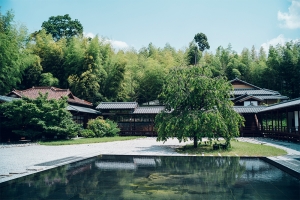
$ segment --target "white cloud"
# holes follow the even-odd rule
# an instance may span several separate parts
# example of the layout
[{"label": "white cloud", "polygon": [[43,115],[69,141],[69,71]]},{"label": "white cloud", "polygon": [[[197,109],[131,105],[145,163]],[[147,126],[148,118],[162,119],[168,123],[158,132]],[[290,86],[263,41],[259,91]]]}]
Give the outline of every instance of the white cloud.
[{"label": "white cloud", "polygon": [[112,48],[119,49],[125,49],[129,48],[129,46],[126,42],[114,40],[106,40],[114,47]]},{"label": "white cloud", "polygon": [[[113,48],[117,50],[123,49],[127,49],[131,47],[126,43],[126,42],[114,40],[109,39],[100,37],[99,38],[100,41],[110,43]],[[83,33],[84,37],[87,37],[94,38],[96,35],[92,33],[84,33],[86,32]]]},{"label": "white cloud", "polygon": [[87,33],[83,32],[84,37],[85,37],[89,38],[87,37],[94,38],[95,36],[95,34],[91,33]]},{"label": "white cloud", "polygon": [[282,22],[280,25],[281,27],[291,29],[295,29],[300,28],[300,1],[293,0],[291,6],[287,9],[289,10],[288,13],[284,13],[280,11],[278,11],[278,13],[277,17],[279,21],[283,21]]},{"label": "white cloud", "polygon": [[287,41],[291,41],[289,39],[285,38],[283,34],[280,34],[278,37],[274,38],[267,42],[262,44],[261,46],[263,47],[266,53],[268,53],[270,45],[274,46],[274,47],[279,44],[282,45],[284,45]]},{"label": "white cloud", "polygon": [[267,42],[262,44],[261,47],[263,47],[266,53],[268,53],[269,49],[269,48],[271,45],[275,47],[275,46],[279,45],[278,44],[282,46],[285,45],[286,42],[299,42],[300,40],[300,39],[296,39],[294,40],[287,38],[285,38],[283,34],[280,34],[278,37],[274,38]]}]

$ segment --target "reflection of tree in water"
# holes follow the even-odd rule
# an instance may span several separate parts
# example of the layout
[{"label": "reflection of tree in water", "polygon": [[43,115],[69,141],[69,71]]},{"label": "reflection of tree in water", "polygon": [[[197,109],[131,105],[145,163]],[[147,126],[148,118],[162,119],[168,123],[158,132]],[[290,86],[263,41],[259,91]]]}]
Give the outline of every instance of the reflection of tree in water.
[{"label": "reflection of tree in water", "polygon": [[[23,199],[27,198],[34,199],[130,199],[199,199],[228,199],[232,198],[239,199],[251,199],[260,198],[256,190],[263,189],[265,185],[274,185],[278,188],[283,180],[286,183],[291,183],[285,191],[289,191],[289,188],[294,188],[290,185],[299,185],[299,181],[290,181],[288,177],[283,176],[281,171],[262,161],[258,161],[254,159],[247,160],[234,157],[151,157],[129,156],[103,156],[90,160],[86,160],[32,175],[10,182],[3,188],[1,184],[1,199],[7,197],[14,199]],[[282,192],[275,188],[270,194],[265,194],[266,199],[271,199],[279,193],[286,194],[286,192]],[[275,180],[271,178],[276,175]],[[270,180],[274,180],[271,184]]]},{"label": "reflection of tree in water", "polygon": [[[139,170],[136,172],[140,178],[135,179],[131,184],[131,190],[126,190],[123,195],[124,198],[135,199],[140,199],[142,195],[146,198],[177,199],[195,198],[201,196],[201,198],[209,197],[213,197],[213,199],[226,199],[226,196],[230,198],[232,197],[230,190],[231,186],[235,184],[236,181],[241,175],[246,168],[239,163],[239,158],[203,157],[205,158],[193,157],[165,157],[167,158],[162,158],[161,167],[157,168],[153,173],[148,173],[146,177],[141,176],[144,170]],[[126,185],[122,185],[122,187],[126,187]]]}]

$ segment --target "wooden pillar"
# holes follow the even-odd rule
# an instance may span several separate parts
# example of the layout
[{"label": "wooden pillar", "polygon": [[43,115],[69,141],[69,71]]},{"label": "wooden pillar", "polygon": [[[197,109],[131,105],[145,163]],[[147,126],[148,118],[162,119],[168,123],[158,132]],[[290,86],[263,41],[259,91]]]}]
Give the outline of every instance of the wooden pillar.
[{"label": "wooden pillar", "polygon": [[279,111],[277,109],[277,131],[279,131]]},{"label": "wooden pillar", "polygon": [[289,132],[288,129],[289,129],[288,126],[288,113],[287,108],[285,109],[286,113],[286,128],[285,132],[288,133]]},{"label": "wooden pillar", "polygon": [[281,113],[280,118],[280,131],[283,132],[282,126],[283,116],[282,118],[283,113]]},{"label": "wooden pillar", "polygon": [[272,126],[272,132],[274,129],[274,122],[273,115],[273,111],[271,111],[271,116],[272,124],[271,122]]}]

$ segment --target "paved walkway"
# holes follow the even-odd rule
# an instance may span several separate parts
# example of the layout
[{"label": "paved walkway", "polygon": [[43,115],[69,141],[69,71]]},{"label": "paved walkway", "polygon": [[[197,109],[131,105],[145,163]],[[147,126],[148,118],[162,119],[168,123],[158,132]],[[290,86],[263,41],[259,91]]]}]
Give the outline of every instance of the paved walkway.
[{"label": "paved walkway", "polygon": [[[72,162],[88,158],[102,154],[127,155],[157,155],[178,156],[183,154],[178,154],[174,149],[192,142],[179,143],[177,139],[169,140],[165,143],[161,142],[156,142],[156,138],[141,138],[134,140],[104,143],[75,145],[53,146],[45,146],[36,144],[8,145],[4,144],[0,145],[0,183],[33,173],[66,164]],[[255,143],[262,143],[284,149],[288,152],[288,155],[279,157],[269,157],[268,159],[273,160],[277,163],[282,162],[281,165],[290,166],[290,165],[296,169],[300,170],[300,145],[298,144],[284,142],[280,142],[268,139],[260,138],[240,138],[239,140]]]}]

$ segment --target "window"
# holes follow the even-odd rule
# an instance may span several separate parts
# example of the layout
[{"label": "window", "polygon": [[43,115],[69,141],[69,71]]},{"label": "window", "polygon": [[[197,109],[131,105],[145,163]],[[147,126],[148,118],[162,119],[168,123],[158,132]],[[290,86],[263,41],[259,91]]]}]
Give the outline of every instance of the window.
[{"label": "window", "polygon": [[257,106],[258,104],[258,102],[256,101],[244,101],[244,106],[249,106],[249,105],[253,106]]}]

